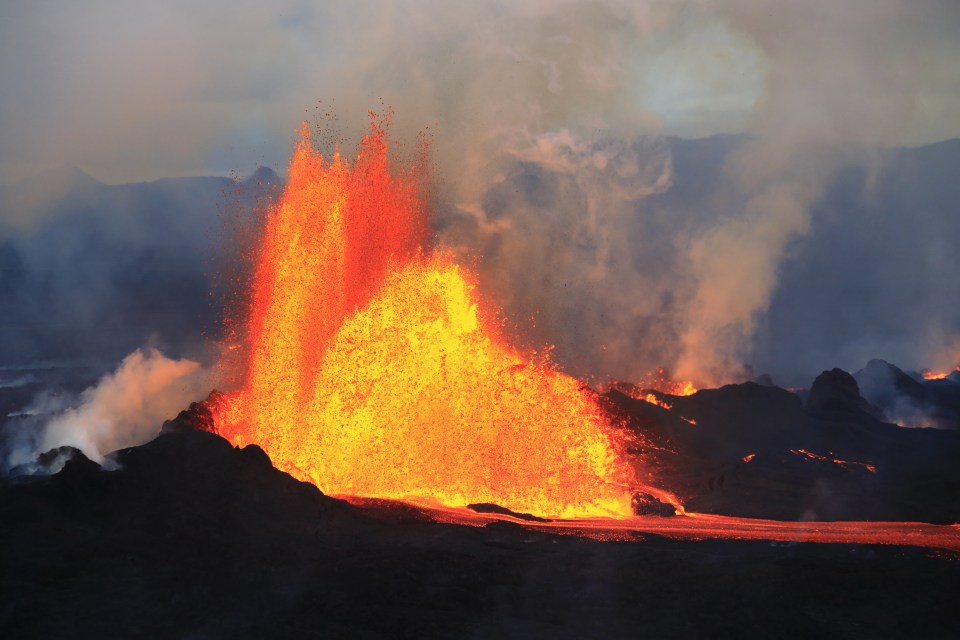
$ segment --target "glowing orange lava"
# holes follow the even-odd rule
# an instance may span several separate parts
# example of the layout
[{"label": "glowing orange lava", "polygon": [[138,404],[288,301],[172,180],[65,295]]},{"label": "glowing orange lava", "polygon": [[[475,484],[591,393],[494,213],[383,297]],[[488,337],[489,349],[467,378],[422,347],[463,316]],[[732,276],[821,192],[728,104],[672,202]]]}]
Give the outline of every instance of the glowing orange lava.
[{"label": "glowing orange lava", "polygon": [[546,362],[531,362],[506,344],[479,309],[472,282],[448,256],[425,250],[427,222],[421,187],[423,161],[403,169],[389,146],[383,121],[375,118],[352,166],[335,154],[331,161],[313,150],[306,126],[291,162],[287,190],[269,218],[258,256],[246,334],[249,350],[245,385],[217,416],[218,431],[236,445],[258,443],[278,467],[335,495],[357,495],[453,506],[490,501],[517,511],[555,517],[630,516],[632,488],[638,487],[635,471],[625,455],[621,432],[610,425],[590,391]]},{"label": "glowing orange lava", "polygon": [[[666,394],[678,396],[684,396],[693,395],[698,390],[691,381],[681,381],[673,380],[666,368],[660,367],[644,376],[633,385],[639,388],[654,390]],[[647,399],[645,398],[635,398],[638,399]]]},{"label": "glowing orange lava", "polygon": [[956,369],[951,372],[944,372],[934,371],[927,369],[922,372],[923,378],[928,381],[933,380],[938,380],[945,379],[953,373],[960,371],[960,369]]},{"label": "glowing orange lava", "polygon": [[797,543],[895,545],[947,550],[953,553],[960,552],[960,525],[942,525],[914,522],[855,521],[783,521],[697,513],[686,513],[677,517],[638,516],[620,519],[594,518],[562,521],[532,522],[497,514],[476,513],[465,509],[446,509],[429,513],[435,521],[480,526],[499,520],[506,520],[528,529],[546,531],[558,534],[569,534],[606,541],[628,541],[637,539],[637,534],[649,533],[677,539],[703,540],[708,539],[763,540]]},{"label": "glowing orange lava", "polygon": [[[804,449],[790,449],[791,453],[805,457],[811,460],[815,460],[821,462],[832,462],[846,469],[849,469],[857,467],[862,468],[872,473],[876,473],[876,468],[873,464],[861,462],[844,460],[830,457],[814,453]],[[832,456],[832,452],[828,452]]]},{"label": "glowing orange lava", "polygon": [[661,399],[653,393],[638,393],[636,399],[640,399],[665,409],[668,410],[672,410],[672,404]]},{"label": "glowing orange lava", "polygon": [[[662,396],[687,396],[692,395],[698,391],[691,381],[676,381],[671,378],[667,370],[661,367],[643,376],[637,383],[631,384],[613,383],[613,387],[636,400],[641,400],[660,407],[668,411],[672,411],[674,404]],[[697,425],[696,420],[683,416],[678,416],[683,420],[692,425]]]}]

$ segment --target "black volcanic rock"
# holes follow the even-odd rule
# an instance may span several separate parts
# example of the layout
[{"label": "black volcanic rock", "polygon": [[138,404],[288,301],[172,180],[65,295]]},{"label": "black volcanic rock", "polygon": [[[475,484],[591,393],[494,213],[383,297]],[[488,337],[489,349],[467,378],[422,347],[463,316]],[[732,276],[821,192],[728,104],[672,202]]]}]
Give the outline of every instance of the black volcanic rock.
[{"label": "black volcanic rock", "polygon": [[490,513],[510,516],[516,518],[533,522],[548,522],[550,520],[527,513],[516,512],[505,507],[492,503],[476,503],[467,505],[468,508],[478,513]]},{"label": "black volcanic rock", "polygon": [[212,433],[217,433],[216,425],[213,412],[216,407],[225,401],[225,395],[214,389],[203,401],[191,403],[188,408],[182,411],[173,419],[164,422],[161,429],[161,433],[185,431],[202,431]]},{"label": "black volcanic rock", "polygon": [[[218,435],[201,431],[185,431],[163,434],[145,445],[119,451],[115,456],[120,469],[108,482],[124,484],[142,500],[155,500],[157,505],[174,507],[173,511],[162,515],[173,520],[200,515],[204,518],[222,522],[235,522],[237,526],[271,527],[287,523],[304,523],[325,518],[327,514],[344,508],[343,502],[324,496],[315,485],[298,481],[274,468],[265,453],[257,445],[235,448]],[[158,476],[166,479],[160,486],[150,479]],[[119,481],[125,476],[126,482]]]},{"label": "black volcanic rock", "polygon": [[926,429],[905,429],[876,419],[857,391],[856,382],[843,371],[824,373],[811,392],[813,399],[808,412],[797,395],[779,388],[747,383],[700,391],[688,397],[658,395],[671,409],[636,400],[614,390],[603,396],[611,412],[638,435],[631,452],[643,461],[642,468],[651,475],[653,485],[676,493],[687,510],[774,519],[852,519],[960,522],[960,433]]},{"label": "black volcanic rock", "polygon": [[850,374],[837,368],[819,374],[814,381],[805,405],[805,410],[812,416],[823,419],[847,421],[858,423],[869,423],[883,420],[883,412],[868,403],[861,395],[856,379]]},{"label": "black volcanic rock", "polygon": [[100,465],[88,459],[81,450],[71,446],[62,446],[40,453],[33,462],[16,466],[9,470],[9,475],[14,477],[25,475],[47,475],[65,473],[69,475],[73,474],[100,470]]},{"label": "black volcanic rock", "polygon": [[925,381],[923,384],[925,391],[927,425],[921,425],[949,429],[960,429],[960,382],[949,377]]},{"label": "black volcanic rock", "polygon": [[960,614],[953,604],[960,567],[953,556],[914,548],[757,542],[729,540],[677,541],[649,535],[607,542],[544,533],[516,524],[482,527],[444,525],[371,506],[366,512],[332,499],[266,464],[259,448],[235,449],[215,434],[180,429],[143,446],[118,452],[119,469],[0,480],[0,634],[4,639],[117,637],[196,638],[522,638],[735,637],[761,629],[768,634],[807,637],[952,637],[960,626]]},{"label": "black volcanic rock", "polygon": [[753,378],[752,382],[758,385],[763,386],[774,387],[778,386],[773,380],[769,374],[762,374],[754,378]]},{"label": "black volcanic rock", "polygon": [[664,517],[670,517],[676,515],[676,510],[674,506],[663,502],[652,494],[640,491],[633,494],[631,501],[631,507],[635,515],[643,516],[650,515]]},{"label": "black volcanic rock", "polygon": [[[69,479],[70,482],[77,477],[90,475],[101,471],[101,465],[89,459],[80,450],[76,450],[66,460],[57,475],[60,476],[59,480]],[[72,447],[65,447],[71,450]]]},{"label": "black volcanic rock", "polygon": [[38,514],[29,515],[50,498],[45,491],[48,481],[70,498],[64,506],[69,514],[80,519],[109,507],[111,521],[140,521],[167,531],[203,531],[212,526],[229,526],[237,528],[237,534],[287,526],[311,526],[345,509],[346,504],[323,495],[313,484],[300,482],[274,468],[260,447],[235,448],[219,436],[201,431],[183,430],[164,434],[141,446],[122,450],[111,455],[113,471],[103,471],[77,450],[55,476],[13,478],[4,494],[8,502],[5,506],[5,515],[13,520],[36,518]]}]

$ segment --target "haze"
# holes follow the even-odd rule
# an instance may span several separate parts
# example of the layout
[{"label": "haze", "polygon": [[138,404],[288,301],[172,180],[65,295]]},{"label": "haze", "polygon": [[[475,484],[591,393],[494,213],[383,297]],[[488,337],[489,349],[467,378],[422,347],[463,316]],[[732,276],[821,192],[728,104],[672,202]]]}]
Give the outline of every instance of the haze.
[{"label": "haze", "polygon": [[[249,174],[260,164],[283,169],[299,121],[323,122],[349,142],[365,124],[367,109],[393,106],[395,137],[412,141],[419,130],[430,130],[438,176],[436,242],[478,266],[482,283],[507,313],[534,340],[557,344],[557,357],[572,373],[630,378],[660,364],[709,385],[744,377],[744,363],[791,378],[876,355],[912,360],[903,366],[956,366],[960,316],[951,280],[958,265],[946,243],[956,230],[943,190],[906,238],[888,237],[867,245],[871,257],[911,277],[878,284],[848,245],[824,248],[830,224],[855,235],[896,159],[883,151],[943,141],[960,135],[960,7],[952,0],[601,2],[424,2],[140,2],[5,2],[0,11],[0,182],[10,184],[62,166],[75,166],[109,185],[174,176]],[[676,139],[740,133],[709,162],[684,163]],[[14,210],[8,200],[2,212],[6,242],[19,242],[51,212]],[[863,175],[848,187],[860,214],[823,204],[852,165]],[[848,288],[816,287],[828,273],[861,269]],[[861,298],[855,312],[847,307],[851,287]],[[898,209],[888,214],[910,217],[917,212]]]}]

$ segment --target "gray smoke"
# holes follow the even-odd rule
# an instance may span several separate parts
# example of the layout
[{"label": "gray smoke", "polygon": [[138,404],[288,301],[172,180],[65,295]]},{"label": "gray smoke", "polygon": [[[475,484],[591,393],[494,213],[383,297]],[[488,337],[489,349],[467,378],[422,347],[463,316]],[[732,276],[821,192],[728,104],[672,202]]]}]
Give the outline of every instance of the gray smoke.
[{"label": "gray smoke", "polygon": [[[77,164],[108,181],[250,169],[259,162],[282,167],[298,122],[335,112],[343,140],[353,140],[366,124],[366,109],[392,105],[396,138],[412,141],[417,131],[429,126],[437,170],[437,242],[477,268],[482,292],[499,305],[529,345],[556,344],[555,356],[572,374],[635,379],[660,364],[707,385],[743,376],[745,361],[795,376],[801,356],[807,374],[836,365],[858,367],[871,349],[900,343],[899,353],[947,361],[960,333],[957,309],[943,289],[924,311],[935,318],[906,337],[890,326],[870,336],[871,317],[847,309],[841,333],[830,315],[846,297],[803,298],[794,260],[826,246],[821,233],[831,222],[831,190],[851,165],[865,168],[849,199],[882,201],[890,156],[882,148],[938,140],[960,133],[959,5],[951,0],[877,0],[868,2],[705,0],[658,2],[564,0],[559,2],[392,3],[379,0],[322,3],[285,0],[269,4],[151,2],[123,6],[101,0],[67,7],[12,1],[0,10],[0,69],[9,91],[0,119],[0,175],[12,179],[53,163]],[[4,211],[5,234],[30,227],[35,215]],[[748,138],[712,138],[695,147],[669,136],[745,132]],[[780,308],[788,302],[813,316],[798,332]],[[894,281],[889,295],[898,311],[909,297],[909,285]],[[902,246],[893,238],[899,263],[919,246]],[[841,362],[825,361],[855,340]],[[945,270],[956,266],[949,254],[937,263]],[[931,221],[924,237],[940,238]],[[946,216],[938,202],[930,218]]]},{"label": "gray smoke", "polygon": [[744,356],[759,315],[766,310],[778,283],[780,265],[789,242],[811,230],[811,209],[852,154],[897,144],[913,121],[917,97],[947,62],[914,57],[895,43],[935,40],[944,36],[942,19],[956,22],[957,6],[931,2],[918,12],[918,4],[888,1],[869,3],[803,2],[717,2],[719,13],[765,52],[769,67],[762,94],[755,107],[750,140],[725,166],[746,200],[742,211],[731,211],[717,223],[691,239],[687,253],[697,288],[683,316],[682,353],[676,364],[676,375],[713,384],[729,379]]}]

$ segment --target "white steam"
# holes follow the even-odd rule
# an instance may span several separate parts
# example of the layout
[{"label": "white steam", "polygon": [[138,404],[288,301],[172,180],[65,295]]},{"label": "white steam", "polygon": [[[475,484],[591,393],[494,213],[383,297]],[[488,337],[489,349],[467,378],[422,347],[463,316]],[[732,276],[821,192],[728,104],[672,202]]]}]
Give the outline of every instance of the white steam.
[{"label": "white steam", "polygon": [[[106,455],[119,449],[143,444],[157,436],[164,421],[174,417],[192,402],[202,399],[210,390],[210,375],[199,363],[189,360],[172,360],[153,348],[134,352],[124,358],[117,369],[80,394],[78,405],[58,412],[48,419],[33,451],[17,451],[18,463],[28,462],[40,453],[63,446],[71,446],[81,450],[89,459],[101,463]],[[42,413],[45,408],[35,402],[34,411]]]}]

